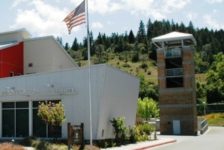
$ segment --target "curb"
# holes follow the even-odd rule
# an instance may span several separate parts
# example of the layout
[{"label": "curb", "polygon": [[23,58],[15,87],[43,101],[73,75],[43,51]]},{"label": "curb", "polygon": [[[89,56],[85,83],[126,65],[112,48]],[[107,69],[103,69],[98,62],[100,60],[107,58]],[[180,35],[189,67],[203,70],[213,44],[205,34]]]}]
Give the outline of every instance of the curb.
[{"label": "curb", "polygon": [[142,150],[155,147],[163,145],[173,143],[177,141],[175,140],[171,140],[169,141],[163,142],[156,144],[143,147],[135,149],[132,150]]}]

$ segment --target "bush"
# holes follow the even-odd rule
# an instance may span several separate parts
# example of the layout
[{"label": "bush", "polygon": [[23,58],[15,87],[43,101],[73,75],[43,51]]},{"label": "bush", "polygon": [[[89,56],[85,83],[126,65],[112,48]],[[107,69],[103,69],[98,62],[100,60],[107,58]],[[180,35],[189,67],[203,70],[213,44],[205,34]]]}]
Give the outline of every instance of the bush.
[{"label": "bush", "polygon": [[[117,117],[119,118],[114,118],[109,122],[111,122],[114,129],[115,137],[115,141],[117,146],[118,145],[129,143],[134,143],[140,141],[145,141],[150,139],[150,134],[155,130],[154,126],[151,125],[147,123],[137,125],[137,126],[127,128],[125,124],[125,121],[123,117]],[[104,142],[103,143],[105,144],[104,147],[105,147],[109,146]]]},{"label": "bush", "polygon": [[140,66],[141,68],[146,70],[148,67],[148,65],[146,63],[142,63]]},{"label": "bush", "polygon": [[125,119],[122,117],[117,117],[119,118],[114,118],[109,122],[111,122],[114,129],[115,139],[116,144],[118,145],[123,144],[123,141],[124,143],[126,139],[126,135],[127,129],[125,123]]},{"label": "bush", "polygon": [[139,60],[139,56],[138,51],[137,53],[136,51],[132,57],[132,62],[138,62]]},{"label": "bush", "polygon": [[154,130],[155,132],[155,128],[151,125],[147,123],[143,124],[140,124],[135,127],[129,129],[129,140],[132,144],[133,143],[141,141],[146,141],[150,139],[150,135]]}]

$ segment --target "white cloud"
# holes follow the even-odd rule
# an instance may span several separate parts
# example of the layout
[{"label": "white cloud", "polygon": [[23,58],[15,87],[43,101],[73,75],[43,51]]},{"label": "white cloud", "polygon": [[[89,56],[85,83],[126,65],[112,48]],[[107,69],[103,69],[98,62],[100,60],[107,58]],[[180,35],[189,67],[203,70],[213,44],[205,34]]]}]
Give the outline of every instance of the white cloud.
[{"label": "white cloud", "polygon": [[138,15],[150,16],[154,18],[155,19],[161,19],[166,18],[166,16],[170,14],[180,10],[184,8],[185,6],[191,2],[191,0],[159,0],[161,1],[155,0],[137,0],[139,1],[133,0],[122,0],[122,1],[124,4],[124,8],[129,9],[127,10]]},{"label": "white cloud", "polygon": [[[26,2],[28,6],[29,5],[33,7],[31,8],[17,10],[17,15],[15,20],[15,24],[10,27],[13,28],[25,28],[33,34],[37,35],[38,36],[49,35],[62,36],[63,34],[67,34],[67,31],[65,23],[63,21],[64,18],[69,12],[64,9],[61,9],[48,4],[45,1],[39,0],[32,1]],[[78,29],[77,27],[76,30]]]},{"label": "white cloud", "polygon": [[93,29],[100,29],[104,27],[102,23],[100,22],[93,22],[91,26]]},{"label": "white cloud", "polygon": [[[182,9],[183,8],[192,1],[190,0],[141,0],[96,0],[93,0],[89,1],[89,9],[91,12],[98,13],[102,15],[104,15],[108,13],[113,13],[121,10],[129,12],[134,15],[152,16],[153,18],[160,19],[164,18],[168,15]],[[78,0],[70,0],[76,7],[81,1],[82,0],[76,1]]]},{"label": "white cloud", "polygon": [[[103,14],[114,12],[122,9],[122,6],[120,2],[115,2],[111,0],[92,0],[87,2],[89,2],[88,6],[89,4],[89,10],[93,12],[98,13],[102,15],[105,15]],[[81,0],[77,1],[78,0],[69,0],[76,6],[78,6],[81,2]]]},{"label": "white cloud", "polygon": [[30,1],[28,0],[14,0],[13,4],[12,5],[13,8],[16,7],[20,4],[26,2]]},{"label": "white cloud", "polygon": [[198,18],[198,14],[193,12],[189,12],[186,17],[188,17],[186,18],[190,21],[196,20]]},{"label": "white cloud", "polygon": [[224,23],[218,22],[217,20],[213,19],[214,18],[210,15],[205,15],[204,17],[203,15],[203,19],[205,23],[205,25],[206,23],[208,27],[215,29],[224,29]]},{"label": "white cloud", "polygon": [[207,2],[211,4],[220,3],[224,2],[224,0],[206,0]]},{"label": "white cloud", "polygon": [[165,12],[171,12],[182,9],[183,8],[189,3],[192,1],[190,0],[165,0],[161,7],[163,7],[162,10],[163,8]]}]

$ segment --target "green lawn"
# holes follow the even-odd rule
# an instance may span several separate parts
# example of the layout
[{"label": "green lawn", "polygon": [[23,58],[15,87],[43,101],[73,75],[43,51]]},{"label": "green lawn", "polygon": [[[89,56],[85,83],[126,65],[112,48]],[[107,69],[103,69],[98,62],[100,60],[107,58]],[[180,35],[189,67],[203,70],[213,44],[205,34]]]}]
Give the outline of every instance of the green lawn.
[{"label": "green lawn", "polygon": [[208,120],[208,124],[212,126],[224,126],[224,113],[213,113],[211,114],[205,115],[204,118],[206,118]]}]

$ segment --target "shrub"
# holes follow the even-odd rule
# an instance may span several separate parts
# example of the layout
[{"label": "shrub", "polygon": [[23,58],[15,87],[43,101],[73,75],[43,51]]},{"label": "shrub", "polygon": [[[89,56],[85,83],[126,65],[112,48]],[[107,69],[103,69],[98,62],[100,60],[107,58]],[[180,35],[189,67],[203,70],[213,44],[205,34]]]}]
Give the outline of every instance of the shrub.
[{"label": "shrub", "polygon": [[123,144],[124,141],[125,143],[126,137],[126,133],[127,129],[125,125],[125,119],[122,117],[117,117],[119,118],[114,118],[109,122],[111,122],[114,129],[115,139],[116,144],[118,145]]},{"label": "shrub", "polygon": [[148,67],[149,66],[145,63],[143,63],[139,66],[143,69],[146,70]]},{"label": "shrub", "polygon": [[137,53],[136,51],[132,57],[132,62],[138,62],[139,60],[139,56],[138,51]]},{"label": "shrub", "polygon": [[126,63],[122,65],[123,67],[128,68],[131,66],[127,63]]},{"label": "shrub", "polygon": [[151,125],[147,123],[143,123],[145,124],[140,124],[135,127],[130,128],[129,131],[129,140],[131,143],[135,143],[136,142],[149,140],[151,138],[149,138],[151,133],[156,130],[155,129],[152,125]]}]

